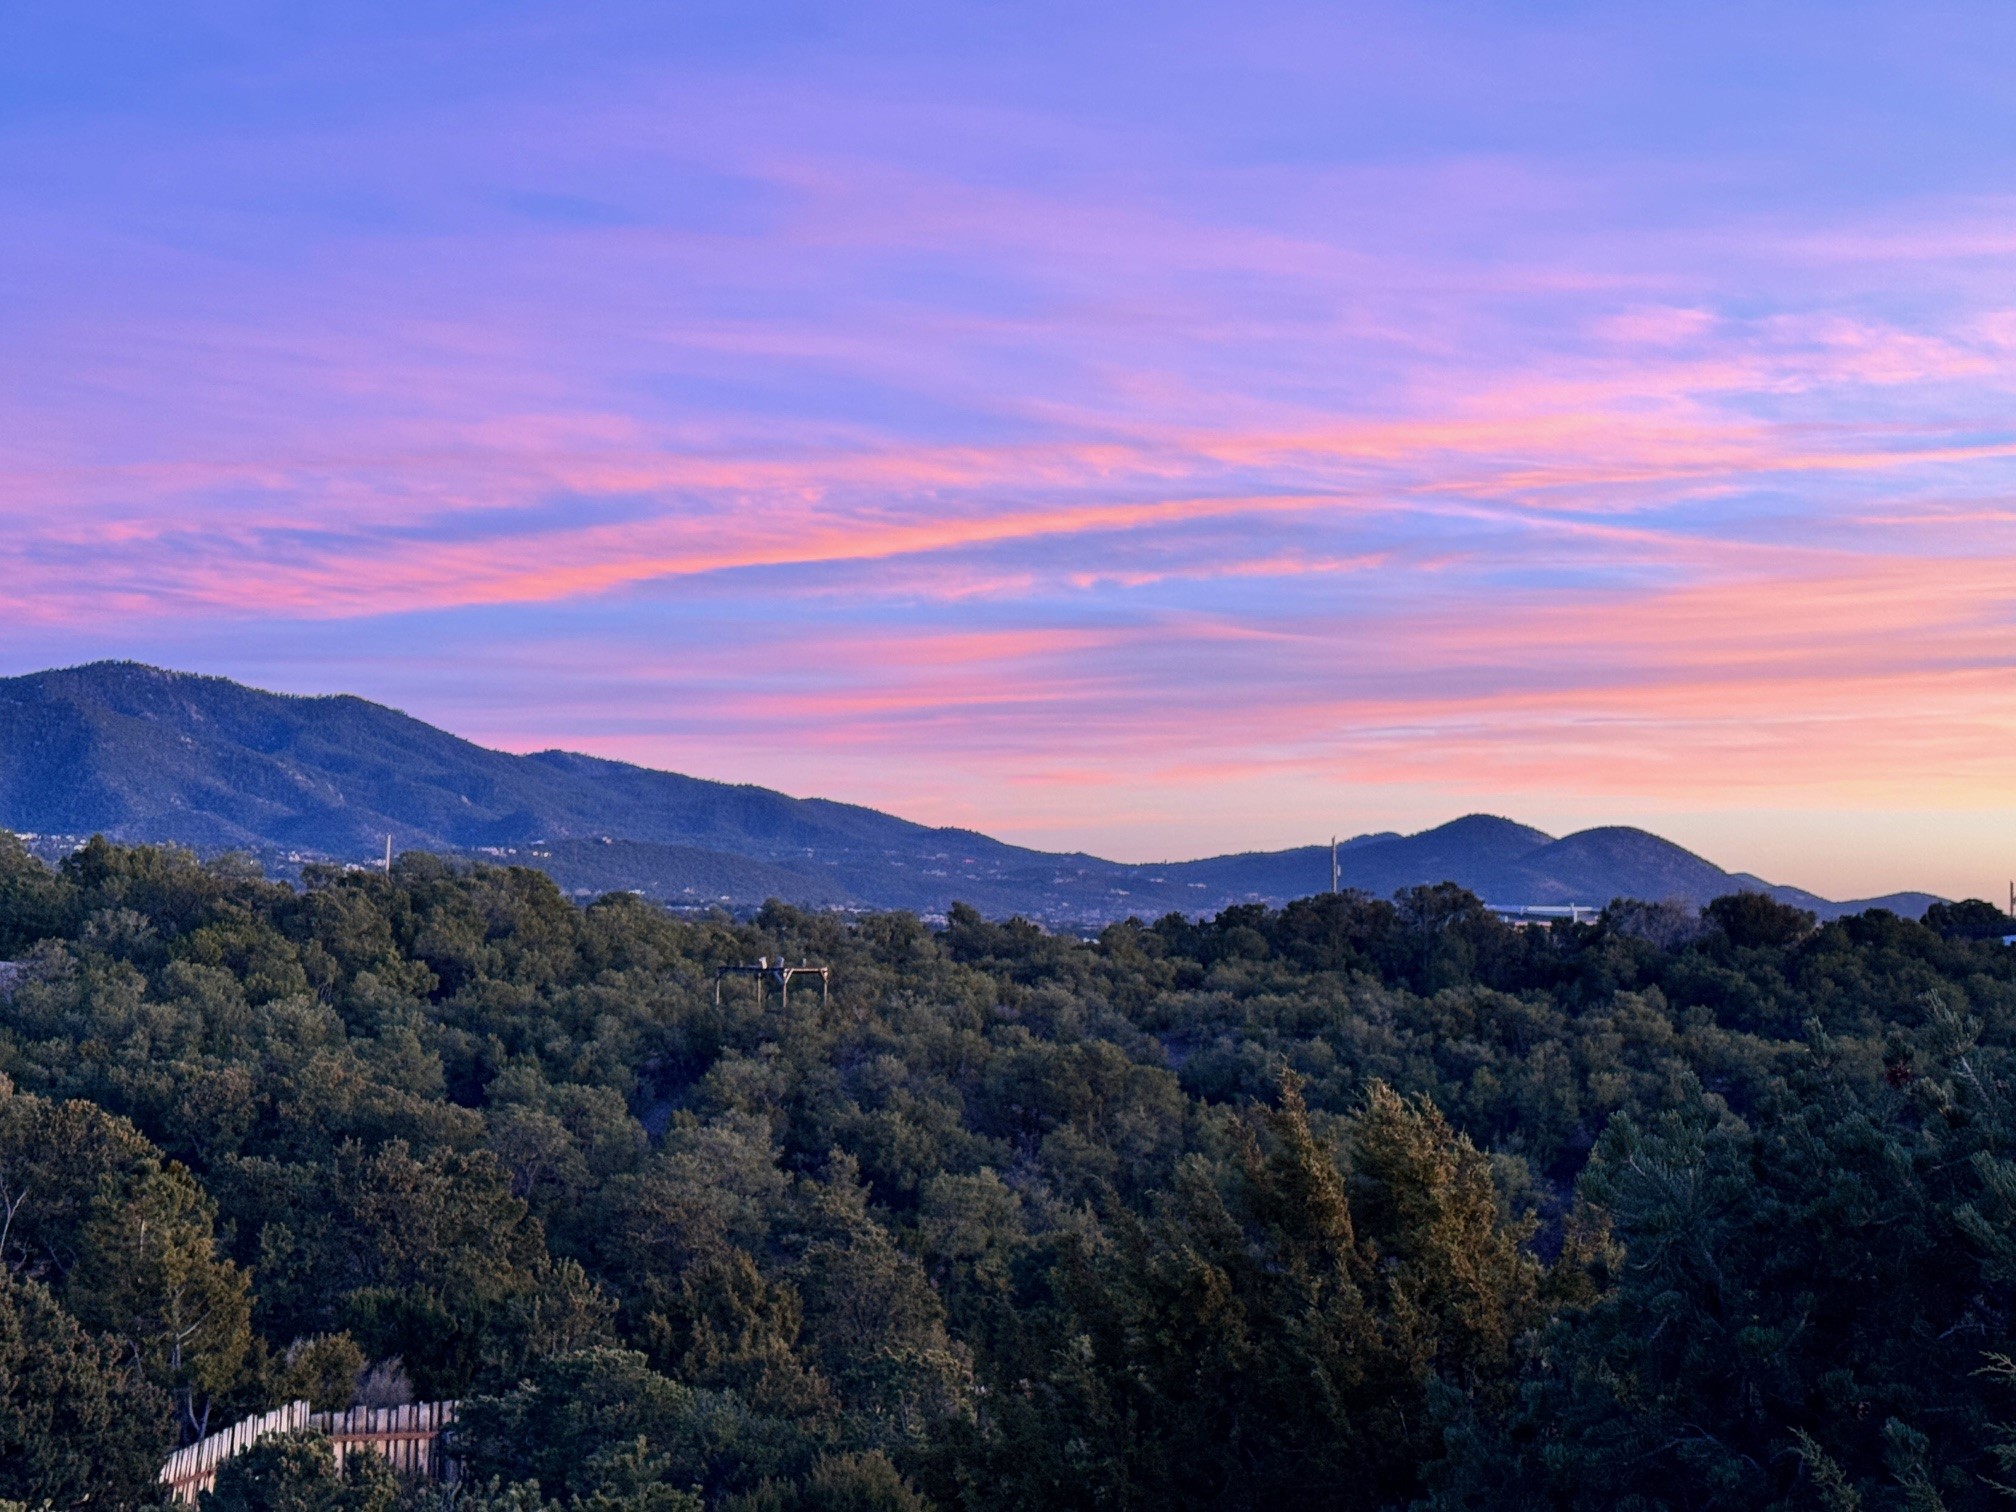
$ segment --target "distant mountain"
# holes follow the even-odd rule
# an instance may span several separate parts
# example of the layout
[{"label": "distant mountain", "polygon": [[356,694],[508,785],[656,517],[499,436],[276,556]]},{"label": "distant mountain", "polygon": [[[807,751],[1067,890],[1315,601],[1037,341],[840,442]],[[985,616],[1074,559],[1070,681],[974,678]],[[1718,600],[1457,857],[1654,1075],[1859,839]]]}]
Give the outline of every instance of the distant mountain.
[{"label": "distant mountain", "polygon": [[[1915,917],[1939,898],[1926,893],[1900,893],[1884,898],[1840,903],[1741,873],[1729,873],[1666,839],[1633,827],[1588,829],[1558,840],[1536,829],[1494,816],[1472,815],[1412,836],[1373,835],[1339,848],[1340,883],[1381,896],[1424,881],[1455,881],[1496,905],[1601,905],[1616,897],[1701,902],[1738,890],[1759,890],[1828,918],[1879,906]],[[1276,901],[1320,891],[1329,885],[1329,847],[1314,846],[1280,852],[1247,854],[1174,864],[1156,872],[1228,901]]]},{"label": "distant mountain", "polygon": [[[352,696],[300,697],[270,693],[220,679],[111,662],[0,680],[0,826],[62,843],[98,832],[122,840],[175,842],[206,851],[242,848],[282,871],[312,860],[367,861],[386,843],[539,866],[576,895],[631,888],[671,903],[746,905],[773,896],[809,906],[899,907],[939,913],[958,899],[996,916],[1017,913],[1056,923],[1215,910],[1242,901],[1280,902],[1329,887],[1328,846],[1140,866],[1015,847],[968,830],[930,828],[869,808],[699,779],[563,751],[517,756],[480,747],[396,711]],[[1502,818],[1474,814],[1416,835],[1363,835],[1339,846],[1343,884],[1383,895],[1416,883],[1455,881],[1497,904],[1603,903],[1616,896],[1699,901],[1750,886],[1829,915],[1862,909],[1732,873],[1642,829],[1597,828],[1559,839]],[[1869,901],[1914,914],[1936,899],[1922,893]]]}]

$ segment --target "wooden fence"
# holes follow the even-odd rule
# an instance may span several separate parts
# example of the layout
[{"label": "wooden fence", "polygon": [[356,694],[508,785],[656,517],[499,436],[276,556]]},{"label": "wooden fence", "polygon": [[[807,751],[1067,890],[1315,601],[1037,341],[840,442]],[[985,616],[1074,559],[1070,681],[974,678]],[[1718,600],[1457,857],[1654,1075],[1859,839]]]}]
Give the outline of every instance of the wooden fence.
[{"label": "wooden fence", "polygon": [[311,1425],[329,1435],[339,1468],[348,1454],[363,1451],[377,1453],[402,1475],[453,1481],[455,1465],[445,1454],[441,1434],[456,1421],[458,1401],[444,1401],[385,1408],[355,1407],[343,1413],[312,1415]]},{"label": "wooden fence", "polygon": [[242,1421],[175,1452],[162,1466],[159,1478],[175,1500],[193,1505],[202,1491],[213,1489],[220,1465],[268,1435],[307,1430],[318,1430],[329,1438],[339,1469],[351,1453],[375,1452],[402,1475],[453,1481],[458,1467],[445,1451],[442,1433],[455,1422],[459,1402],[447,1401],[383,1408],[356,1407],[340,1413],[312,1413],[307,1402],[300,1401]]},{"label": "wooden fence", "polygon": [[309,1402],[299,1401],[248,1419],[176,1451],[164,1464],[159,1477],[176,1499],[194,1504],[199,1492],[213,1488],[219,1466],[265,1436],[306,1429],[311,1415]]}]

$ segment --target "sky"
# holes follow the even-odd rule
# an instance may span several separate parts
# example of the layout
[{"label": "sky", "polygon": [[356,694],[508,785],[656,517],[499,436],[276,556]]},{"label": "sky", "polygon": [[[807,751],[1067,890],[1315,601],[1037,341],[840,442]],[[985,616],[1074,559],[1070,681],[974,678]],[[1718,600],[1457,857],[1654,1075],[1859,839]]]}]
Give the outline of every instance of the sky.
[{"label": "sky", "polygon": [[120,656],[301,693],[352,691],[512,751],[562,746],[1135,861],[1282,846],[1493,811],[1551,830],[1640,823],[1731,867],[1842,898],[1909,888],[2000,898],[2016,861],[2016,12],[1996,3],[1235,3],[348,0],[336,6],[16,0],[0,10],[0,674]]}]

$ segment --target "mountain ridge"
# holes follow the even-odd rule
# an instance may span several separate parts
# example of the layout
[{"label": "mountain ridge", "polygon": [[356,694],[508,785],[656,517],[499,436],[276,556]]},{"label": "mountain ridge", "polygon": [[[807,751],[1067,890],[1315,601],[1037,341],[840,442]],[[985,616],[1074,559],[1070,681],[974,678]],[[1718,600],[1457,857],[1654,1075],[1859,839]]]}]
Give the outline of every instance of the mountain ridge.
[{"label": "mountain ridge", "polygon": [[[1017,913],[1052,923],[1097,923],[1131,914],[1211,912],[1238,902],[1278,903],[1329,887],[1328,845],[1143,865],[1029,849],[967,829],[935,828],[864,806],[705,779],[558,749],[519,756],[490,749],[354,694],[291,695],[133,662],[102,662],[0,679],[0,826],[24,833],[179,843],[201,850],[244,849],[281,870],[308,860],[364,861],[384,844],[539,865],[575,894],[630,888],[673,904],[749,904],[771,895],[816,907],[904,908],[939,914],[956,899],[996,916]],[[1411,836],[1382,831],[1339,843],[1343,884],[1383,895],[1420,882],[1456,881],[1496,904],[1601,904],[1618,895],[1695,902],[1749,885],[1827,916],[1876,904],[1921,913],[1930,893],[1840,903],[1731,872],[1648,831],[1610,825],[1558,837],[1495,815],[1471,814]]]}]

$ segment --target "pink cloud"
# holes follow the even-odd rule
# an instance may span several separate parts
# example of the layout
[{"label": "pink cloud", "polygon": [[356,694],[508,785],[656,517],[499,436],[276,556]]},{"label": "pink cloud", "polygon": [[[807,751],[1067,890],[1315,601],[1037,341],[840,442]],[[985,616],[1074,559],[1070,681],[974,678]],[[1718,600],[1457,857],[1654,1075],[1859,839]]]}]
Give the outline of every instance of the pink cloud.
[{"label": "pink cloud", "polygon": [[[476,230],[351,231],[259,263],[220,237],[147,247],[101,232],[102,280],[50,283],[0,357],[0,606],[42,645],[186,624],[283,625],[326,643],[391,644],[426,623],[477,661],[498,641],[583,624],[606,696],[568,704],[579,669],[528,648],[496,663],[566,709],[572,732],[511,726],[522,688],[482,734],[586,745],[819,788],[844,769],[862,797],[956,809],[974,782],[1065,813],[1069,791],[1124,792],[1127,812],[1175,810],[1213,784],[1436,784],[1486,800],[1512,792],[2009,792],[2015,368],[2006,205],[1934,204],[1903,233],[1884,215],[1604,219],[1625,175],[1483,156],[1338,169],[1148,161],[1085,176],[963,173],[927,150],[892,152],[921,117],[739,79],[686,99],[693,120],[745,128],[687,141],[655,96],[551,103],[494,138],[552,182],[570,183],[619,150],[642,210],[662,210],[692,160],[753,185],[760,226],[531,222],[455,206]],[[935,104],[940,130],[1036,142],[1063,162],[1098,161],[1106,125]],[[404,189],[416,205],[486,151],[474,117],[467,142],[432,139]],[[245,141],[227,161],[271,172],[303,146]],[[78,244],[62,204],[24,221],[30,241]],[[139,183],[171,166],[145,142],[117,169]],[[776,122],[845,121],[829,141]],[[397,156],[394,130],[357,148]]]}]

